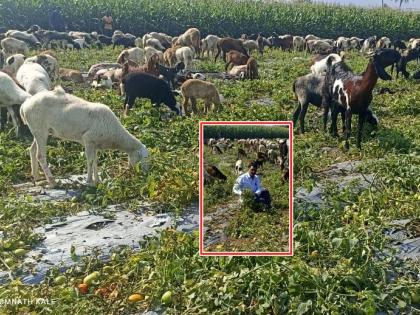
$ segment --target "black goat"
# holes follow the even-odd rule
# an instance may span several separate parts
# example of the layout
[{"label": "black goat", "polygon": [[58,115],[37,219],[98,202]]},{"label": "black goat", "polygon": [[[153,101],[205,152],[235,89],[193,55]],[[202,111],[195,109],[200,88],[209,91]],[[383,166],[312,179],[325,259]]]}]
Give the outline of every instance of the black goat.
[{"label": "black goat", "polygon": [[157,64],[157,69],[160,75],[162,75],[169,85],[172,85],[172,89],[175,89],[177,74],[181,71],[185,69],[185,64],[182,62],[180,62],[176,64],[174,68],[170,68]]}]

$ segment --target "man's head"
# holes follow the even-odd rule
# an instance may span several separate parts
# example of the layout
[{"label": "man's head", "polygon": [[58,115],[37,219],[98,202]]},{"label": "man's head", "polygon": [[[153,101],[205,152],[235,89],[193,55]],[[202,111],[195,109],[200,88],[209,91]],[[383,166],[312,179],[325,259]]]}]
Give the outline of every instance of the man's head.
[{"label": "man's head", "polygon": [[258,167],[256,162],[255,161],[251,161],[248,165],[248,171],[249,175],[253,178],[256,175]]}]

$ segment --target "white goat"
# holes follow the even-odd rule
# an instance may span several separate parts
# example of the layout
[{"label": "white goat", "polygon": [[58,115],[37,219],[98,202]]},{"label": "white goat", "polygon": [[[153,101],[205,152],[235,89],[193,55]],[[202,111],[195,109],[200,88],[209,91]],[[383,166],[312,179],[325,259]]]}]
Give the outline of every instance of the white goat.
[{"label": "white goat", "polygon": [[46,90],[50,90],[52,84],[49,75],[43,67],[37,63],[31,62],[27,63],[26,61],[18,70],[16,76],[17,81],[22,85],[29,94],[33,95],[39,92]]},{"label": "white goat", "polygon": [[18,53],[26,55],[29,53],[29,48],[27,44],[23,41],[14,38],[10,38],[8,37],[1,40],[0,44],[6,54],[13,54]]},{"label": "white goat", "polygon": [[185,46],[178,49],[177,49],[175,54],[176,56],[177,62],[184,62],[186,70],[187,69],[192,69],[193,58],[195,54],[195,52],[194,48]]},{"label": "white goat", "polygon": [[166,49],[164,48],[159,40],[155,38],[150,38],[146,40],[146,46],[150,46],[153,47],[158,50],[163,51]]},{"label": "white goat", "polygon": [[202,39],[201,42],[202,55],[204,58],[204,53],[207,52],[207,57],[210,57],[210,52],[212,53],[213,57],[214,57],[217,52],[217,43],[220,39],[221,38],[215,35],[207,35],[206,38]]},{"label": "white goat", "polygon": [[0,72],[0,107],[6,107],[10,114],[12,118],[13,123],[16,128],[16,135],[20,134],[18,128],[19,128],[18,117],[16,117],[15,113],[12,107],[14,105],[20,105],[28,98],[32,96],[20,88],[10,76],[3,72]]},{"label": "white goat", "polygon": [[140,65],[144,63],[144,60],[145,52],[142,48],[134,47],[135,48],[126,49],[121,52],[117,59],[117,63],[123,64],[123,60],[127,61],[127,53],[128,55],[128,59],[129,59],[135,62]]},{"label": "white goat", "polygon": [[237,160],[235,164],[235,168],[236,174],[240,175],[243,171],[243,161],[241,160]]},{"label": "white goat", "polygon": [[318,61],[311,66],[311,70],[312,74],[325,75],[327,70],[327,60],[330,58],[332,58],[332,64],[342,61],[342,57],[341,57],[337,54],[330,54],[325,58],[319,61]]},{"label": "white goat", "polygon": [[22,54],[16,54],[7,58],[5,63],[3,69],[15,75],[17,71],[23,64],[25,60],[25,56]]},{"label": "white goat", "polygon": [[67,93],[59,86],[53,90],[40,93],[32,97],[23,103],[20,110],[21,117],[28,126],[35,139],[30,148],[31,165],[32,173],[35,181],[39,179],[38,166],[39,161],[50,186],[54,186],[55,182],[46,159],[46,146],[49,133],[62,139],[74,141],[80,143],[84,146],[87,160],[87,184],[94,185],[98,182],[97,155],[97,150],[108,149],[120,150],[128,154],[129,162],[133,166],[141,159],[143,171],[147,171],[149,165],[145,160],[148,156],[148,151],[146,147],[123,127],[118,119],[108,106],[98,103],[92,103]]}]

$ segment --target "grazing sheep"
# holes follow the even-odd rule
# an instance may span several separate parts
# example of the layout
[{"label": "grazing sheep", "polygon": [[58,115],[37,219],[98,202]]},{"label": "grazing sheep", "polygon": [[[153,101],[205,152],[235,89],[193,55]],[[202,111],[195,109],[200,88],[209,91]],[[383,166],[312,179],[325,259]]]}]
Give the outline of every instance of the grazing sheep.
[{"label": "grazing sheep", "polygon": [[[13,106],[19,106],[27,99],[32,96],[29,93],[25,92],[13,78],[3,71],[0,71],[0,109],[7,108],[12,118],[13,123],[16,128],[16,136],[20,135],[22,131],[23,124],[20,118],[19,114],[15,113]],[[2,120],[1,129],[3,129],[6,121],[6,114],[2,112]]]},{"label": "grazing sheep", "polygon": [[325,40],[316,40],[313,44],[313,46],[311,52],[321,54],[329,54],[337,51],[336,47],[335,47],[329,43]]},{"label": "grazing sheep", "polygon": [[27,55],[29,52],[29,48],[27,44],[23,41],[14,38],[10,38],[8,37],[1,40],[0,44],[2,48],[6,54],[20,54]]},{"label": "grazing sheep", "polygon": [[248,55],[250,55],[252,51],[256,50],[260,52],[261,55],[262,53],[261,49],[260,51],[260,46],[258,42],[255,40],[246,40],[243,42],[243,46],[244,46],[248,53]]},{"label": "grazing sheep", "polygon": [[234,66],[244,65],[247,64],[249,57],[249,56],[243,54],[237,51],[233,50],[230,50],[226,55],[226,59],[225,70],[227,73],[229,65],[231,64]]},{"label": "grazing sheep", "polygon": [[207,38],[202,39],[201,42],[202,57],[204,57],[204,53],[208,52],[207,53],[207,57],[209,58],[210,56],[210,52],[212,53],[213,57],[214,57],[217,52],[217,43],[220,39],[221,38],[215,35],[209,35],[205,37]]},{"label": "grazing sheep", "polygon": [[246,66],[246,78],[250,79],[251,80],[258,79],[259,77],[258,70],[258,66],[256,60],[252,57],[248,59]]},{"label": "grazing sheep", "polygon": [[311,35],[307,35],[305,38],[305,42],[308,42],[310,40],[318,40],[321,38],[314,35],[310,34]]},{"label": "grazing sheep", "polygon": [[224,62],[226,62],[226,54],[230,51],[234,50],[239,52],[243,54],[248,57],[250,57],[249,56],[244,46],[242,41],[238,39],[234,39],[229,37],[224,37],[226,38],[221,38],[217,43],[217,53],[215,57],[215,62],[217,59],[221,52],[222,53],[222,57]]},{"label": "grazing sheep", "polygon": [[12,30],[10,30],[4,34],[6,35],[4,36],[17,39],[23,41],[29,45],[34,48],[38,48],[42,46],[41,45],[39,41],[34,35],[24,31]]},{"label": "grazing sheep", "polygon": [[57,59],[50,55],[44,53],[44,54],[28,58],[25,61],[25,63],[37,63],[39,64],[45,69],[49,76],[52,81],[59,76],[58,75],[59,71],[59,67]]},{"label": "grazing sheep", "polygon": [[350,49],[352,49],[356,50],[360,49],[364,41],[363,39],[356,37],[351,37],[350,40]]},{"label": "grazing sheep", "polygon": [[24,102],[21,107],[20,112],[22,119],[29,127],[34,138],[30,151],[32,175],[35,181],[39,179],[38,162],[40,163],[48,182],[52,187],[56,184],[48,165],[46,158],[47,157],[46,146],[49,133],[56,137],[81,143],[85,148],[87,163],[87,185],[95,185],[99,180],[97,162],[97,150],[107,149],[120,150],[128,154],[129,161],[132,167],[141,159],[143,171],[147,171],[148,166],[145,160],[148,156],[148,151],[146,147],[123,127],[113,112],[105,105],[98,103],[92,103],[66,93],[61,87],[57,87],[52,91],[42,92]]},{"label": "grazing sheep", "polygon": [[175,53],[176,58],[177,62],[182,62],[185,64],[185,68],[188,69],[192,69],[193,59],[195,53],[193,48],[189,47],[182,47],[178,49],[177,49]]},{"label": "grazing sheep", "polygon": [[331,54],[326,56],[323,59],[316,62],[311,66],[311,70],[312,74],[325,75],[327,70],[327,66],[326,63],[329,57],[331,60],[333,65],[334,64],[343,60],[342,59],[338,54]]},{"label": "grazing sheep", "polygon": [[293,49],[296,51],[304,51],[305,49],[305,39],[303,37],[299,36],[293,36]]},{"label": "grazing sheep", "polygon": [[124,64],[126,61],[131,60],[138,64],[143,64],[144,60],[145,51],[143,49],[136,47],[128,49],[124,50],[120,53],[120,54],[117,59],[117,63],[122,64]]},{"label": "grazing sheep", "polygon": [[64,68],[60,68],[59,71],[59,76],[61,80],[66,81],[71,81],[77,83],[83,83],[84,81],[84,79],[80,71],[71,69]]},{"label": "grazing sheep", "polygon": [[115,46],[119,45],[124,46],[124,48],[136,47],[135,42],[136,37],[130,34],[121,34],[119,31],[118,33],[114,32],[114,34],[112,37],[113,50],[114,48],[115,50]]},{"label": "grazing sheep", "polygon": [[243,171],[243,161],[241,160],[237,160],[235,164],[235,170],[237,175],[240,175]]},{"label": "grazing sheep", "polygon": [[200,42],[201,44],[200,31],[196,28],[191,28],[186,31],[186,32],[179,36],[176,43],[179,45],[184,46],[190,46],[194,48],[194,53],[197,53],[198,57],[200,54]]},{"label": "grazing sheep", "polygon": [[165,47],[161,44],[159,40],[154,38],[151,38],[146,40],[146,45],[144,46],[150,46],[158,50],[163,51],[165,50]]},{"label": "grazing sheep", "polygon": [[268,157],[268,161],[269,159],[270,163],[275,164],[277,160],[278,156],[277,150],[276,152],[274,149],[269,149],[267,153]]},{"label": "grazing sheep", "polygon": [[372,50],[376,47],[376,36],[372,36],[372,37],[367,38],[363,43],[362,47],[360,51],[362,53],[366,53]]},{"label": "grazing sheep", "polygon": [[237,153],[237,158],[239,159],[241,157],[247,157],[247,155],[244,149],[240,148],[238,148]]},{"label": "grazing sheep", "polygon": [[15,75],[18,69],[22,66],[24,62],[26,57],[22,54],[16,54],[7,58],[4,65],[3,69]]},{"label": "grazing sheep", "polygon": [[97,73],[99,70],[108,69],[118,68],[121,69],[122,67],[122,65],[117,63],[99,63],[91,66],[88,72],[88,77],[91,78],[95,77]]},{"label": "grazing sheep", "polygon": [[260,144],[258,147],[258,152],[265,153],[267,152],[266,146],[264,144]]},{"label": "grazing sheep", "polygon": [[134,104],[136,98],[146,98],[150,99],[152,103],[158,104],[163,103],[178,114],[181,114],[179,106],[176,102],[175,98],[168,85],[165,81],[147,73],[139,72],[133,72],[128,74],[121,80],[126,94],[125,103],[124,115],[128,115],[128,112]]},{"label": "grazing sheep", "polygon": [[50,90],[52,84],[49,76],[45,69],[39,64],[34,62],[29,62],[25,61],[25,62],[18,70],[16,76],[17,81],[21,84],[28,93],[32,95],[45,90]]},{"label": "grazing sheep", "polygon": [[180,89],[183,97],[183,109],[185,114],[187,114],[188,100],[191,100],[193,114],[197,114],[196,101],[197,97],[203,99],[205,103],[205,113],[208,113],[212,102],[215,106],[217,111],[221,106],[219,94],[214,84],[213,83],[196,79],[190,79],[183,83]]}]

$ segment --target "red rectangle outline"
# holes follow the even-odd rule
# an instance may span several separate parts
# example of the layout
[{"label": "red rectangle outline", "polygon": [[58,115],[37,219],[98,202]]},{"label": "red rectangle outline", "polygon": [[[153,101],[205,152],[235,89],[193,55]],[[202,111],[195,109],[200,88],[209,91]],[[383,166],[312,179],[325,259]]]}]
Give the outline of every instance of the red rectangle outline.
[{"label": "red rectangle outline", "polygon": [[[199,121],[199,180],[199,255],[202,256],[293,256],[293,176],[293,132],[294,128],[293,121]],[[204,252],[203,249],[204,246],[203,241],[203,141],[203,127],[206,125],[267,125],[265,124],[285,125],[289,126],[289,195],[289,252]]]}]

